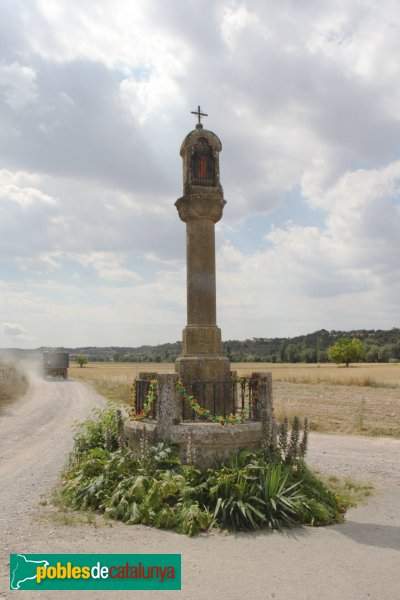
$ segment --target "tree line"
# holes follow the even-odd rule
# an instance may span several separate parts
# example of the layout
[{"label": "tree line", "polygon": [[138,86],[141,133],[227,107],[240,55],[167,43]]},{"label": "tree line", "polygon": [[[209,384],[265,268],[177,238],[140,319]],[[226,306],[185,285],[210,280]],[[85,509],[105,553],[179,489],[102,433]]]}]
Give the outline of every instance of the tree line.
[{"label": "tree line", "polygon": [[[400,361],[400,328],[394,328],[390,330],[376,330],[328,331],[324,329],[305,335],[288,338],[254,338],[241,341],[237,340],[229,340],[222,343],[223,353],[233,362],[312,363],[325,363],[333,359],[329,357],[328,349],[337,343],[339,339],[359,340],[361,345],[358,351],[357,360],[368,362],[395,362]],[[182,351],[181,341],[153,346],[148,345],[137,347],[120,347],[61,349],[70,353],[85,355],[89,361],[136,362],[174,362]]]}]

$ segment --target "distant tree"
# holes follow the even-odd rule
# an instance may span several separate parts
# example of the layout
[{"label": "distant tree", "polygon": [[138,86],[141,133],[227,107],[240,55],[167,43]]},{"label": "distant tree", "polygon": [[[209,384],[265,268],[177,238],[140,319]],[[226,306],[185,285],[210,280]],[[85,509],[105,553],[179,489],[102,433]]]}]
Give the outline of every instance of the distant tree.
[{"label": "distant tree", "polygon": [[319,353],[318,358],[318,362],[320,363],[324,363],[329,362],[328,354],[326,350],[321,350]]},{"label": "distant tree", "polygon": [[285,362],[294,363],[300,362],[301,358],[300,357],[300,353],[297,345],[295,344],[290,343],[285,347],[284,358]]},{"label": "distant tree", "polygon": [[394,357],[395,350],[395,346],[392,344],[385,344],[385,345],[379,348],[379,352],[378,359],[379,357],[379,362],[387,362],[391,359],[390,358]]},{"label": "distant tree", "polygon": [[378,362],[379,358],[379,346],[378,346],[374,344],[369,344],[365,346],[365,361],[368,363]]},{"label": "distant tree", "polygon": [[313,363],[317,362],[317,353],[316,349],[312,348],[306,348],[301,352],[300,357],[302,362],[309,363]]},{"label": "distant tree", "polygon": [[81,368],[88,363],[88,360],[86,356],[82,355],[78,355],[75,357],[75,361]]},{"label": "distant tree", "polygon": [[330,361],[339,364],[344,363],[348,367],[350,363],[359,361],[363,356],[363,346],[361,341],[356,338],[351,339],[347,338],[339,338],[336,343],[328,348],[328,356]]}]

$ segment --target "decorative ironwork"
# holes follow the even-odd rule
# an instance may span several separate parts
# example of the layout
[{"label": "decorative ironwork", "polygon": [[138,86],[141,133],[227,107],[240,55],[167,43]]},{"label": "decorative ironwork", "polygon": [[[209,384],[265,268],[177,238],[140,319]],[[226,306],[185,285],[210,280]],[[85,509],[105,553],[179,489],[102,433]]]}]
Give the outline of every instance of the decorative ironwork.
[{"label": "decorative ironwork", "polygon": [[[143,380],[137,379],[135,387],[135,409],[137,414],[141,413],[145,407],[148,400],[148,396],[149,390],[151,384],[151,380]],[[152,402],[151,411],[146,415],[146,419],[156,419],[156,402]]]},{"label": "decorative ironwork", "polygon": [[[188,386],[186,390],[196,401],[201,407],[207,408],[207,412],[213,417],[217,417],[217,398],[219,408],[218,415],[224,418],[227,423],[246,421],[261,421],[261,413],[258,398],[258,380],[250,378],[240,377],[227,381],[197,381]],[[135,414],[139,415],[142,411],[146,409],[151,381],[139,379],[134,384],[134,399]],[[193,409],[184,397],[182,397],[182,422],[202,422],[213,419],[202,417],[200,412]],[[156,420],[157,416],[157,399],[151,404],[151,409],[144,418]],[[221,409],[221,398],[222,400],[222,412]]]},{"label": "decorative ironwork", "polygon": [[[216,415],[216,399],[219,398],[219,407],[222,399],[222,417],[226,418],[232,415],[242,417],[246,420],[257,421],[261,421],[261,414],[257,397],[257,382],[250,379],[241,378],[237,380],[220,382],[210,381],[199,381],[195,382],[189,386],[187,391],[193,396],[202,407],[206,407],[211,411],[212,415]],[[191,422],[198,421],[203,421],[200,414],[190,407],[184,399],[182,399],[182,420]]]},{"label": "decorative ironwork", "polygon": [[192,151],[191,162],[191,180],[193,185],[210,186],[215,186],[215,157],[213,151],[206,138],[199,138]]}]

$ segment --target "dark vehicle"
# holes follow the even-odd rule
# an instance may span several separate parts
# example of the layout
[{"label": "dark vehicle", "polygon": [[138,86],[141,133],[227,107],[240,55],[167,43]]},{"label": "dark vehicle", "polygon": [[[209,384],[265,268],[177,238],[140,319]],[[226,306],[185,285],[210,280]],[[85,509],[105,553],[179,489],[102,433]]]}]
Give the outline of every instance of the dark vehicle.
[{"label": "dark vehicle", "polygon": [[43,352],[43,372],[45,377],[50,376],[55,377],[60,376],[64,379],[68,379],[69,354],[62,352]]}]

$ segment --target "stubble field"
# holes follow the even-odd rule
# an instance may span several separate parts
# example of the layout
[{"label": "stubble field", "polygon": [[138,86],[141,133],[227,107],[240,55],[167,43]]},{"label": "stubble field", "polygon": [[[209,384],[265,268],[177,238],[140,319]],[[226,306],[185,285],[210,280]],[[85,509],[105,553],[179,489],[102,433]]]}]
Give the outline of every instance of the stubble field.
[{"label": "stubble field", "polygon": [[[251,363],[232,363],[231,368],[242,376],[249,375],[253,372],[272,372],[275,415],[279,420],[285,416],[291,417],[297,414],[300,418],[309,417],[311,430],[323,432],[400,437],[400,364],[357,364],[348,368],[329,364],[323,365]],[[170,363],[90,363],[82,368],[72,364],[69,371],[71,378],[80,379],[89,383],[101,394],[114,401],[128,403],[130,399],[130,387],[133,380],[140,372],[174,372],[174,365]]]}]

